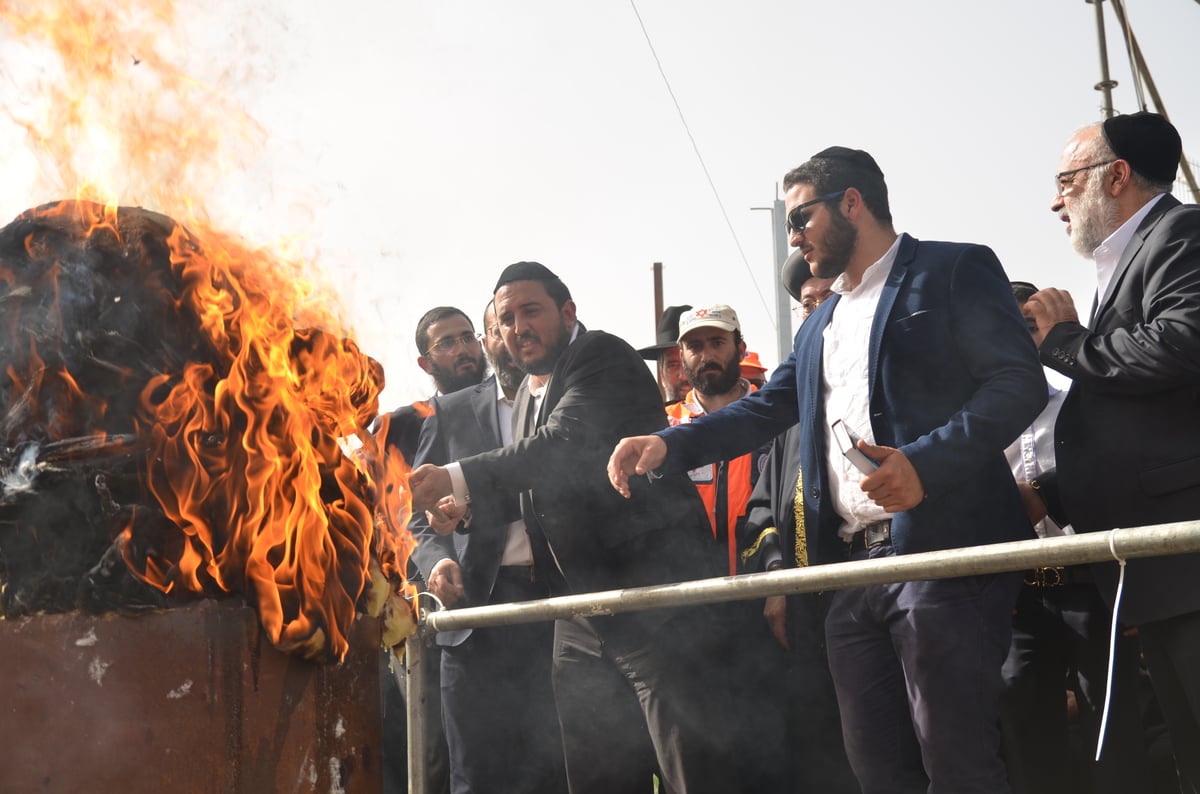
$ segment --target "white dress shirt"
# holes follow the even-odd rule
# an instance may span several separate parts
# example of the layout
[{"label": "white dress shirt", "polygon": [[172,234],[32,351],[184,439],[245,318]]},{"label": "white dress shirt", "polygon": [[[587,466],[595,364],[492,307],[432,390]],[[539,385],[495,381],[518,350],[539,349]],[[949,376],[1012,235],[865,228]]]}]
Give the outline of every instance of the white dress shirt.
[{"label": "white dress shirt", "polygon": [[1093,258],[1096,264],[1097,280],[1097,307],[1103,304],[1111,291],[1112,280],[1121,257],[1132,238],[1137,228],[1164,194],[1160,194],[1149,201],[1106,239],[1093,252]]},{"label": "white dress shirt", "polygon": [[822,381],[825,410],[825,430],[829,496],[836,511],[843,521],[838,534],[846,541],[867,525],[891,518],[891,514],[870,500],[860,487],[864,475],[847,459],[833,442],[832,423],[840,419],[870,444],[875,444],[869,413],[868,352],[872,325],[883,287],[895,261],[900,241],[899,235],[888,251],[865,271],[859,284],[850,288],[845,274],[838,277],[831,289],[840,296],[829,324],[823,331]]},{"label": "white dress shirt", "polygon": [[[1031,482],[1044,473],[1055,468],[1054,429],[1057,417],[1067,393],[1066,388],[1059,388],[1048,382],[1049,398],[1046,407],[1027,430],[1005,450],[1006,457],[1017,481]],[[1075,534],[1070,525],[1062,527],[1048,516],[1034,526],[1037,534],[1041,538]],[[1060,377],[1057,372],[1046,369],[1047,381]]]}]

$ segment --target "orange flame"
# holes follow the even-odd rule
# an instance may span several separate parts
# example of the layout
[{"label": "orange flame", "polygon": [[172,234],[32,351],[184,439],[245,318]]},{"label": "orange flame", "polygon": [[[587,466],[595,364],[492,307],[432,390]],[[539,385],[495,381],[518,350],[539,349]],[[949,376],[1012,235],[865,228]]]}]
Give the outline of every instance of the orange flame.
[{"label": "orange flame", "polygon": [[[171,273],[182,288],[173,297],[176,312],[193,320],[205,355],[142,383],[138,434],[147,443],[145,485],[178,533],[173,541],[133,555],[129,542],[138,534],[138,514],[124,531],[126,561],[138,575],[166,592],[248,592],[255,599],[265,631],[277,646],[311,657],[341,658],[346,653],[348,628],[368,584],[368,563],[374,557],[395,587],[400,587],[413,540],[407,532],[408,500],[403,459],[384,452],[367,428],[376,413],[384,376],[378,364],[359,350],[327,290],[318,290],[309,265],[214,230],[199,196],[221,193],[222,179],[249,168],[264,131],[215,85],[191,78],[169,56],[185,51],[174,35],[175,8],[170,0],[133,5],[115,0],[0,0],[0,28],[7,24],[48,70],[56,63],[60,81],[37,75],[29,106],[4,108],[40,159],[42,180],[54,190],[99,203],[65,202],[44,212],[77,212],[86,234],[121,235],[119,199],[151,205],[179,220],[166,240]],[[54,402],[76,418],[59,432],[85,435],[104,429],[104,405],[95,405],[66,368],[47,373],[33,350],[29,372],[7,373],[25,391],[52,388],[63,395]]]}]

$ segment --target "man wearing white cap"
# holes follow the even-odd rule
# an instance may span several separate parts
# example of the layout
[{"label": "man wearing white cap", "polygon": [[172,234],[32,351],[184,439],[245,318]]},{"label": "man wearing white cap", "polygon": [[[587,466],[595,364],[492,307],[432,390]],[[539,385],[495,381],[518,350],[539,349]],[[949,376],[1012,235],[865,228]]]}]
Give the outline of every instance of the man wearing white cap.
[{"label": "man wearing white cap", "polygon": [[[784,744],[786,737],[784,704],[762,681],[781,678],[785,661],[780,647],[774,643],[761,617],[761,600],[730,605],[738,611],[732,638],[738,652],[722,666],[728,676],[734,708],[726,730],[735,746],[732,753],[738,778],[747,791],[787,791],[790,754]],[[713,412],[756,390],[740,373],[746,347],[736,312],[726,304],[713,304],[685,312],[680,316],[678,341],[685,376],[692,386],[679,401],[666,407],[671,426],[690,423],[694,418]],[[749,453],[701,466],[687,472],[705,504],[715,542],[723,548],[729,576],[740,573],[738,538],[746,519],[747,504],[770,447],[765,445]]]}]

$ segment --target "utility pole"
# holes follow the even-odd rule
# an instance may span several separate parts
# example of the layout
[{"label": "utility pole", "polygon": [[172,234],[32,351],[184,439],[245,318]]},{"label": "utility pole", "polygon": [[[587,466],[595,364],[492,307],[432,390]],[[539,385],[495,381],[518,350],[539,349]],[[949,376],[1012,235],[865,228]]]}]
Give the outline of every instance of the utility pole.
[{"label": "utility pole", "polygon": [[[781,276],[783,267],[788,255],[788,241],[784,223],[786,215],[784,200],[776,198],[771,207],[756,207],[751,209],[771,212],[771,225],[775,258],[774,267],[771,279],[774,288],[777,338],[777,351],[778,361],[782,362],[791,354],[793,346],[793,337],[791,323],[790,297],[783,287]],[[778,183],[775,189],[778,196]]]},{"label": "utility pole", "polygon": [[[1119,24],[1128,43],[1135,73],[1135,86],[1139,80],[1144,80],[1154,104],[1160,114],[1169,119],[1164,103],[1151,74],[1140,46],[1128,22],[1121,0],[1113,0],[1113,6]],[[1180,164],[1183,179],[1191,193],[1193,202],[1200,201],[1200,186],[1185,153],[1181,153]],[[1139,109],[1146,109],[1144,104]]]},{"label": "utility pole", "polygon": [[653,326],[654,332],[657,332],[658,324],[664,309],[662,262],[653,262],[653,269],[654,309]]},{"label": "utility pole", "polygon": [[1086,0],[1084,1],[1095,6],[1095,10],[1101,71],[1101,81],[1094,86],[1095,90],[1103,92],[1104,102],[1102,110],[1104,119],[1111,118],[1114,114],[1112,99],[1112,89],[1118,84],[1110,76],[1108,60],[1105,27],[1103,12],[1103,0]]}]

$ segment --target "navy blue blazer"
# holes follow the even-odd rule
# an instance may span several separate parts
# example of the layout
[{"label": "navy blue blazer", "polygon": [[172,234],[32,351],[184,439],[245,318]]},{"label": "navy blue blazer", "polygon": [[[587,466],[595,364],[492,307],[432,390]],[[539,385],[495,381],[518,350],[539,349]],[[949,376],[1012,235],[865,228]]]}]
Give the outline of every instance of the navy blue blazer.
[{"label": "navy blue blazer", "polygon": [[[1037,416],[1047,401],[1047,386],[1030,334],[1013,298],[1009,281],[994,253],[982,245],[921,241],[903,234],[894,266],[883,288],[870,333],[868,371],[871,426],[877,444],[899,448],[915,466],[928,495],[919,506],[894,516],[891,538],[898,553],[923,552],[1035,537],[1004,457],[1004,450]],[[664,470],[677,471],[751,450],[800,421],[801,467],[804,475],[810,563],[845,561],[848,549],[836,533],[840,520],[828,498],[824,406],[822,396],[822,338],[839,298],[834,294],[802,325],[795,338],[793,354],[776,369],[767,386],[698,421],[660,432],[669,444]]]},{"label": "navy blue blazer", "polygon": [[[508,524],[520,517],[519,503],[515,495],[492,494],[488,500],[476,500],[487,506],[472,511],[472,526],[477,532],[456,532],[448,536],[439,536],[429,525],[424,513],[415,513],[408,527],[419,542],[412,556],[426,581],[435,565],[447,558],[456,560],[461,568],[465,593],[465,607],[489,604],[503,552]],[[434,411],[424,422],[415,456],[414,467],[427,463],[442,465],[464,457],[501,447],[502,438],[499,423],[497,388],[494,376],[473,387],[433,398],[430,403]],[[470,629],[437,634],[437,644],[451,646],[460,645],[471,633]]]}]

